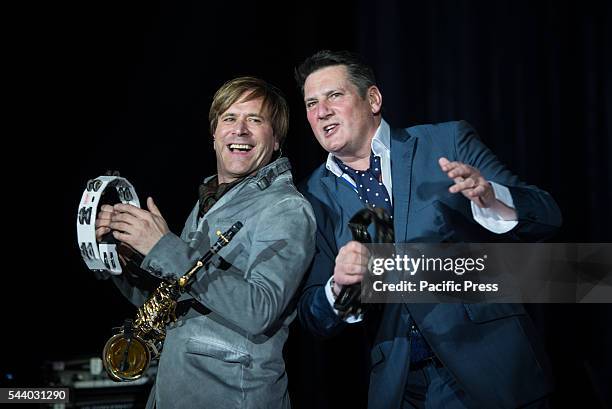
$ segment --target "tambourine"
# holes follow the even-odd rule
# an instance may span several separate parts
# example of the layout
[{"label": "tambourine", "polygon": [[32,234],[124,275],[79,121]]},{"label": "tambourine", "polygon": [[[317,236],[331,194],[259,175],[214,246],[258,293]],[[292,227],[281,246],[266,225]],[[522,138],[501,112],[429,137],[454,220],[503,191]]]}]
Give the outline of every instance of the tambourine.
[{"label": "tambourine", "polygon": [[115,275],[121,274],[122,270],[114,240],[103,240],[98,244],[95,233],[95,225],[98,209],[101,204],[103,195],[108,194],[114,189],[119,200],[123,203],[140,207],[140,202],[133,186],[124,178],[117,176],[101,176],[88,181],[80,202],[77,214],[77,238],[82,257],[88,268],[94,271],[105,270]]},{"label": "tambourine", "polygon": [[[387,212],[382,208],[373,208],[369,206],[366,208],[362,209],[353,215],[348,224],[354,240],[363,243],[372,243],[372,239],[367,229],[373,223],[376,231],[374,243],[394,243],[394,228],[392,220]],[[361,283],[344,286],[334,303],[334,309],[338,310],[339,316],[343,319],[350,314],[358,314],[362,313],[366,304],[362,305],[360,301],[361,291]]]}]

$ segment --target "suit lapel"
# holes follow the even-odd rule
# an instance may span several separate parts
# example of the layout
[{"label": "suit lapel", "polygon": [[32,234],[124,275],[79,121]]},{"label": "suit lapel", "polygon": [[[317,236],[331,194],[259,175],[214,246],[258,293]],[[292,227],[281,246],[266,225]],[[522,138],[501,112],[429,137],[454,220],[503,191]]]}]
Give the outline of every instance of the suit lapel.
[{"label": "suit lapel", "polygon": [[416,138],[410,136],[405,130],[399,129],[391,129],[391,173],[393,184],[393,198],[395,238],[396,242],[405,242],[407,238],[407,227],[408,211],[410,202],[411,178],[414,153],[416,146]]},{"label": "suit lapel", "polygon": [[343,213],[347,215],[346,220],[350,219],[355,213],[364,207],[353,188],[347,182],[341,178],[337,177],[328,171],[326,176],[321,179],[324,188],[334,199]]}]

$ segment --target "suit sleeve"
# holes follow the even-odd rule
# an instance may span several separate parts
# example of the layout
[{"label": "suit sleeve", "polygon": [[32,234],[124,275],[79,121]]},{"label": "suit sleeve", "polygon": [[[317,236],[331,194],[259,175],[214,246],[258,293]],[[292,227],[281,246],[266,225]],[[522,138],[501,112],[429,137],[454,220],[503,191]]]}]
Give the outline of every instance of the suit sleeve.
[{"label": "suit sleeve", "polygon": [[544,240],[553,235],[562,223],[561,212],[551,195],[535,186],[524,183],[506,167],[497,158],[481,141],[473,128],[466,121],[459,121],[457,125],[455,135],[455,148],[456,160],[466,163],[478,169],[486,179],[505,186],[509,189],[513,199],[518,218],[518,225],[508,233],[515,240],[530,242]]},{"label": "suit sleeve", "polygon": [[124,272],[120,275],[116,275],[110,276],[113,282],[124,296],[135,306],[140,307],[147,299],[151,293],[158,286],[161,281],[152,276],[147,271],[132,271],[124,267]]},{"label": "suit sleeve", "polygon": [[337,251],[334,238],[333,224],[329,218],[331,213],[320,201],[305,192],[306,196],[312,204],[317,223],[315,255],[307,273],[307,278],[298,305],[298,316],[301,324],[316,336],[323,338],[331,337],[339,332],[347,325],[334,311],[325,294],[325,287],[334,270]]},{"label": "suit sleeve", "polygon": [[[123,295],[133,304],[138,307],[144,304],[151,294],[159,285],[163,281],[159,278],[173,278],[185,272],[185,270],[174,275],[168,274],[159,277],[149,272],[150,261],[151,257],[144,257],[139,265],[135,262],[129,262],[127,266],[123,266],[123,273],[119,275],[111,275],[106,273],[104,278],[111,278],[113,282]],[[191,214],[183,230],[180,238],[173,233],[168,233],[154,246],[157,250],[176,246],[178,242],[179,248],[186,240],[187,230],[186,226],[197,213],[197,204]],[[190,268],[201,255],[197,253],[191,252],[188,257],[191,262]]]}]

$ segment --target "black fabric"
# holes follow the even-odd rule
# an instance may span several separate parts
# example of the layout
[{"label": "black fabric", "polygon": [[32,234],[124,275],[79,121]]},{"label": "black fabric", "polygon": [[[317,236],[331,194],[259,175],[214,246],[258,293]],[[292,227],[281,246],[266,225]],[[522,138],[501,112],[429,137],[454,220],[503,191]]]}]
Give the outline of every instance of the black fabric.
[{"label": "black fabric", "polygon": [[239,183],[243,178],[237,180],[229,183],[218,184],[218,177],[213,177],[208,182],[200,184],[199,191],[199,208],[198,217],[202,218],[218,200],[233,187]]}]

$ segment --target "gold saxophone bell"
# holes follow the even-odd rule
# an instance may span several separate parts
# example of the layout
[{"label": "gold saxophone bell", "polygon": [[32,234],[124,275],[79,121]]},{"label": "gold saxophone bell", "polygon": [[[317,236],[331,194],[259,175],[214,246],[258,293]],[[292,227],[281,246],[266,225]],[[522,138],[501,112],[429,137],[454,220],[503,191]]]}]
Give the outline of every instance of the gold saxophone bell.
[{"label": "gold saxophone bell", "polygon": [[116,381],[132,381],[141,377],[148,368],[151,361],[151,354],[147,345],[141,338],[135,335],[128,339],[123,333],[119,333],[110,338],[105,345],[103,352],[103,362],[105,369],[111,378]]},{"label": "gold saxophone bell", "polygon": [[170,283],[161,283],[142,306],[138,310],[135,320],[125,320],[123,327],[119,328],[119,332],[108,340],[103,351],[103,364],[111,379],[118,381],[132,381],[141,377],[148,368],[152,359],[157,359],[166,334],[165,325],[176,320],[175,314],[176,302],[180,295],[180,288],[177,280]]},{"label": "gold saxophone bell", "polygon": [[133,381],[141,377],[148,368],[151,360],[159,358],[166,334],[166,325],[177,320],[175,313],[178,300],[181,294],[186,291],[197,271],[210,262],[213,255],[230,242],[233,237],[242,227],[242,222],[237,222],[224,234],[217,233],[220,237],[207,253],[198,260],[191,270],[177,280],[161,283],[138,310],[135,321],[126,320],[119,332],[108,340],[103,350],[103,364],[108,375],[115,381]]}]

